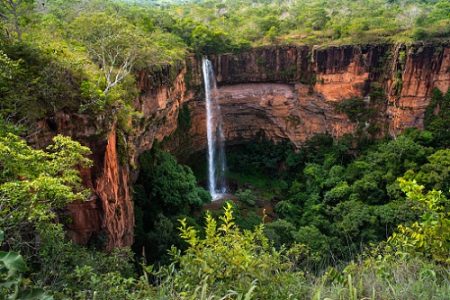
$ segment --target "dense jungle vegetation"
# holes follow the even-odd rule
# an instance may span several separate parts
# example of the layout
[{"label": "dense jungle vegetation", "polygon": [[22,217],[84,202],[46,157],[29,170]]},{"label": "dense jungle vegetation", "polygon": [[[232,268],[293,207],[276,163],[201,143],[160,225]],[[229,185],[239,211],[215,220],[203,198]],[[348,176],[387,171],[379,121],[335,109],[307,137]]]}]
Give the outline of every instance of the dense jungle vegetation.
[{"label": "dense jungle vegetation", "polygon": [[[450,34],[450,2],[446,0],[346,0],[214,1],[0,0],[0,299],[281,299],[448,299],[450,291],[450,94],[435,90],[425,114],[425,130],[408,130],[400,136],[375,141],[366,131],[336,141],[327,135],[317,135],[297,151],[288,143],[274,144],[264,139],[228,149],[229,168],[228,179],[234,189],[236,200],[223,202],[223,209],[206,212],[201,207],[212,199],[201,185],[201,168],[193,171],[157,145],[140,157],[138,179],[133,188],[136,216],[135,243],[131,249],[116,249],[109,253],[104,251],[101,238],[88,246],[75,245],[66,235],[64,228],[68,221],[63,209],[72,201],[88,199],[90,192],[82,185],[79,169],[92,166],[91,150],[68,137],[58,135],[44,149],[34,149],[27,141],[38,119],[53,117],[56,112],[81,113],[118,122],[118,134],[126,135],[142,116],[131,105],[138,93],[134,74],[143,69],[178,64],[189,53],[205,54],[235,51],[264,44],[305,44],[318,45],[378,42],[405,42],[448,38]],[[340,107],[344,112],[352,107]]]}]

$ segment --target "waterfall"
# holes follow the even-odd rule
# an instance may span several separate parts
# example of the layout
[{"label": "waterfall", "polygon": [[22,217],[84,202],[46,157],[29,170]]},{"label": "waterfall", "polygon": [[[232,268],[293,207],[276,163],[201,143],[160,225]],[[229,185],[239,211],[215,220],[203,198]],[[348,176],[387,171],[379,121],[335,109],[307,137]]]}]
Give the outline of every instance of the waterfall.
[{"label": "waterfall", "polygon": [[205,89],[206,115],[207,136],[208,152],[208,188],[213,200],[219,199],[226,191],[225,173],[226,171],[226,161],[224,145],[224,136],[222,126],[222,118],[219,105],[216,98],[217,92],[216,82],[212,65],[208,59],[203,58],[202,65]]}]

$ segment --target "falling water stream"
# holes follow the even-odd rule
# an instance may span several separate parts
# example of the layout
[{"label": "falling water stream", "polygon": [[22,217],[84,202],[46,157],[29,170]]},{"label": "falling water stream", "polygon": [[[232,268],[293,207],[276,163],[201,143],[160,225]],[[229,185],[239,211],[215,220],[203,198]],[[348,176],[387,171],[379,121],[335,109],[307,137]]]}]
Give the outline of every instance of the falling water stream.
[{"label": "falling water stream", "polygon": [[220,106],[217,101],[217,88],[213,68],[211,63],[207,58],[203,58],[202,65],[205,89],[206,114],[207,118],[206,122],[207,130],[208,156],[208,188],[213,200],[219,200],[226,192],[225,171],[226,173],[226,160],[224,146],[224,137],[222,125],[222,118],[220,110]]}]

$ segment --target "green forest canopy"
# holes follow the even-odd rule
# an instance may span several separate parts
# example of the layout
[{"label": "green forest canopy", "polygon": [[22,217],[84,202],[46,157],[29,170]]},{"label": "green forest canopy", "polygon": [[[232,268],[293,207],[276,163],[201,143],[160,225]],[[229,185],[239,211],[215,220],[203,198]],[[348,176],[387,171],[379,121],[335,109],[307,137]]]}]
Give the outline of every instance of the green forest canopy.
[{"label": "green forest canopy", "polygon": [[102,0],[85,1],[41,0],[5,0],[0,3],[0,91],[2,95],[1,114],[4,118],[23,124],[30,124],[35,120],[52,114],[56,111],[106,112],[119,111],[120,124],[127,124],[132,110],[130,103],[136,94],[133,73],[149,66],[175,65],[184,59],[189,52],[206,54],[241,50],[253,46],[272,44],[299,44],[320,45],[349,43],[408,42],[425,39],[440,39],[450,37],[450,3],[446,0],[355,0],[223,1],[136,1]]},{"label": "green forest canopy", "polygon": [[[198,208],[210,199],[208,193],[197,185],[193,172],[157,147],[141,157],[141,173],[135,186],[136,228],[135,260],[129,249],[119,249],[111,253],[101,252],[102,236],[88,247],[76,246],[65,236],[63,225],[67,221],[61,211],[70,201],[86,199],[89,193],[81,184],[79,166],[90,166],[90,150],[67,137],[57,136],[51,145],[42,150],[33,149],[18,134],[37,120],[60,111],[102,114],[119,120],[118,134],[126,133],[132,118],[137,117],[131,105],[137,94],[134,73],[148,66],[175,65],[190,52],[206,54],[241,50],[251,46],[271,44],[298,44],[321,45],[350,43],[409,42],[425,39],[441,39],[450,37],[450,2],[446,0],[359,0],[223,1],[1,0],[0,8],[0,248],[0,299],[218,299],[324,299],[446,299],[450,293],[450,207],[449,202],[450,134],[450,93],[435,91],[425,114],[425,131],[410,131],[394,140],[362,142],[347,136],[336,142],[328,136],[315,136],[298,153],[282,145],[254,144],[230,157],[230,165],[239,162],[241,175],[271,175],[277,221],[262,226],[260,216],[246,212],[256,205],[256,198],[249,189],[237,192],[243,206],[226,204],[224,213],[217,220],[209,214],[202,216]],[[166,264],[149,266],[149,262]]]},{"label": "green forest canopy", "polygon": [[147,35],[152,34],[154,43],[175,48],[177,42],[168,36],[161,38],[160,34],[173,34],[182,40],[191,50],[220,52],[236,49],[245,46],[278,43],[315,44],[390,41],[409,41],[427,38],[444,38],[449,36],[450,3],[445,0],[288,0],[268,1],[264,0],[182,1],[124,1],[116,0],[72,1],[50,0],[44,1],[12,0],[19,5],[16,11],[8,9],[8,5],[3,5],[2,16],[7,22],[6,31],[20,39],[25,39],[30,29],[53,29],[47,33],[54,33],[55,26],[66,29],[66,25],[70,24],[80,15],[98,11],[107,12],[111,18],[122,18]]}]

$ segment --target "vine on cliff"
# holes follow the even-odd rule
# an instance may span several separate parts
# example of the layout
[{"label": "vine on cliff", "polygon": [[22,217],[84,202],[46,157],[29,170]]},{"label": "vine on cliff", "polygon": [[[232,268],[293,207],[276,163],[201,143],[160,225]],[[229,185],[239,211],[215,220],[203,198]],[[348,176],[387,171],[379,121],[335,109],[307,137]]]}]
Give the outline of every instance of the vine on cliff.
[{"label": "vine on cliff", "polygon": [[432,95],[431,100],[425,111],[424,118],[424,128],[432,132],[434,136],[434,140],[437,146],[441,146],[448,147],[450,144],[450,90],[445,94],[444,94],[437,88],[432,91]]}]

